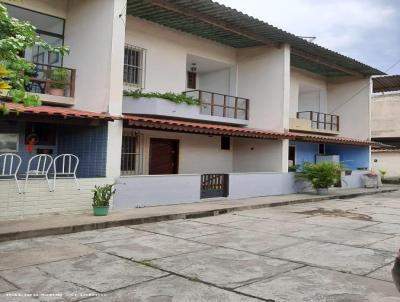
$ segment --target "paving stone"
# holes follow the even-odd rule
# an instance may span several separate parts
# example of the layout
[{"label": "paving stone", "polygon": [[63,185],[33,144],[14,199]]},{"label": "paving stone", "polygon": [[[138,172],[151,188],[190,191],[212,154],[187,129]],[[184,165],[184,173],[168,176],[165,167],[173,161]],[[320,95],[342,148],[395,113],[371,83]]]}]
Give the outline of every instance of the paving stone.
[{"label": "paving stone", "polygon": [[384,234],[388,234],[393,235],[400,234],[400,224],[386,223],[379,223],[374,225],[363,228],[357,229],[360,230],[370,232],[375,232]]},{"label": "paving stone", "polygon": [[83,286],[101,292],[106,292],[156,278],[166,275],[164,272],[114,256],[101,253],[96,253],[87,256],[39,265],[40,269],[60,280],[67,282],[72,282],[77,285]]},{"label": "paving stone", "polygon": [[371,233],[363,231],[334,228],[328,227],[318,226],[314,226],[311,228],[305,229],[297,232],[291,233],[290,236],[313,240],[329,242],[342,244],[356,246],[362,246],[374,243],[383,240],[387,239],[391,237],[391,235],[388,235],[376,233]]},{"label": "paving stone", "polygon": [[91,248],[72,241],[70,242],[61,239],[53,238],[47,238],[45,237],[40,240],[35,240],[29,239],[25,241],[22,240],[18,242],[11,242],[3,244],[0,244],[0,270],[11,269],[31,265],[43,263],[87,255],[94,252],[95,250]]},{"label": "paving stone", "polygon": [[236,289],[238,291],[251,294],[261,298],[270,299],[281,302],[299,302],[304,301],[311,302],[396,302],[400,301],[399,295],[394,285],[390,283],[363,277],[318,268],[304,267],[278,276],[270,279]]},{"label": "paving stone", "polygon": [[114,240],[129,238],[138,237],[149,235],[152,234],[147,232],[132,229],[128,227],[113,227],[115,228],[110,228],[98,230],[81,232],[59,236],[62,239],[78,241],[80,243],[85,244],[99,242]]},{"label": "paving stone", "polygon": [[366,274],[390,262],[394,259],[392,254],[385,252],[377,251],[365,248],[360,248],[328,243],[312,241],[299,244],[267,253],[267,255],[279,258],[308,264],[321,267],[330,268],[335,270],[357,274],[361,275]]},{"label": "paving stone", "polygon": [[[40,301],[37,296],[32,296],[33,293],[27,293],[20,290],[16,290],[18,291],[14,291],[5,293],[0,293],[0,301],[5,302],[36,302]],[[56,301],[56,298],[53,300],[51,301]]]},{"label": "paving stone", "polygon": [[255,302],[260,300],[252,298],[214,287],[197,282],[186,280],[186,279],[174,276],[169,276],[137,285],[110,293],[103,297],[98,297],[86,300],[84,301],[93,302],[119,302],[123,301],[146,302],[221,302],[225,301],[234,302]]},{"label": "paving stone", "polygon": [[221,248],[216,248],[209,250],[196,252],[178,256],[164,258],[153,261],[157,266],[165,270],[177,273],[193,279],[197,279],[226,288],[233,288],[261,280],[275,275],[279,273],[285,272],[301,266],[297,264],[273,259],[244,252]]},{"label": "paving stone", "polygon": [[282,221],[292,221],[296,219],[302,219],[308,217],[309,217],[309,215],[293,213],[273,208],[265,208],[263,209],[258,209],[252,210],[240,211],[237,215],[245,217],[258,218],[264,218]]},{"label": "paving stone", "polygon": [[369,249],[370,248],[387,251],[389,252],[396,253],[399,251],[400,247],[400,236],[396,236],[391,238],[377,242],[373,244],[369,245]]},{"label": "paving stone", "polygon": [[400,217],[399,215],[383,214],[370,214],[370,215],[374,221],[390,223],[395,223],[400,224]]},{"label": "paving stone", "polygon": [[161,235],[152,235],[142,237],[111,241],[107,242],[90,244],[92,247],[104,250],[104,252],[139,261],[165,257],[211,248],[206,245],[185,240]]},{"label": "paving stone", "polygon": [[314,226],[302,223],[296,222],[292,223],[290,222],[282,223],[278,223],[274,220],[268,219],[259,219],[255,220],[246,220],[235,222],[223,224],[223,226],[231,227],[241,229],[252,231],[263,232],[275,234],[288,234],[302,230],[306,229],[310,229],[314,228]]},{"label": "paving stone", "polygon": [[192,238],[195,241],[205,243],[210,245],[229,248],[261,254],[264,254],[272,250],[304,242],[304,240],[280,235],[265,233],[255,232],[244,230],[233,230],[235,231],[218,234],[216,234]]},{"label": "paving stone", "polygon": [[377,222],[346,218],[344,217],[340,217],[320,216],[315,216],[313,217],[305,218],[302,222],[309,224],[319,225],[324,226],[340,228],[347,229],[355,229],[373,225],[378,223]]},{"label": "paving stone", "polygon": [[1,278],[0,279],[0,293],[3,293],[16,290],[17,288],[5,280]]},{"label": "paving stone", "polygon": [[239,221],[252,219],[249,217],[240,216],[235,213],[233,214],[226,214],[208,217],[199,218],[195,219],[191,219],[191,221],[193,221],[210,224],[221,224],[225,223]]},{"label": "paving stone", "polygon": [[371,273],[366,276],[384,281],[393,282],[392,275],[391,271],[393,267],[393,263],[389,263],[391,264],[386,265]]},{"label": "paving stone", "polygon": [[12,270],[2,271],[0,275],[14,284],[27,293],[40,293],[39,299],[42,301],[52,301],[56,300],[63,301],[77,301],[94,292],[86,288],[80,287],[72,283],[59,280],[36,267],[32,266]]},{"label": "paving stone", "polygon": [[174,237],[183,238],[188,238],[205,235],[230,231],[231,229],[226,227],[215,225],[209,225],[193,221],[175,221],[146,224],[131,226],[133,228],[145,231],[153,232],[165,235],[169,235]]}]

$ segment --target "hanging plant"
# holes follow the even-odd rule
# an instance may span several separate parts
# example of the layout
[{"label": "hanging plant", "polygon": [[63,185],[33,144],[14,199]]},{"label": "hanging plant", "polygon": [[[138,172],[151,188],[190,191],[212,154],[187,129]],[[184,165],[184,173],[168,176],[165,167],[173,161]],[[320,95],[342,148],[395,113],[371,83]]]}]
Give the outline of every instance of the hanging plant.
[{"label": "hanging plant", "polygon": [[140,90],[136,90],[130,91],[124,90],[123,93],[124,96],[128,96],[134,98],[158,98],[167,100],[178,104],[185,103],[189,105],[200,105],[200,101],[199,100],[189,96],[187,96],[183,94],[179,94],[170,92],[164,93],[149,92],[145,93]]}]

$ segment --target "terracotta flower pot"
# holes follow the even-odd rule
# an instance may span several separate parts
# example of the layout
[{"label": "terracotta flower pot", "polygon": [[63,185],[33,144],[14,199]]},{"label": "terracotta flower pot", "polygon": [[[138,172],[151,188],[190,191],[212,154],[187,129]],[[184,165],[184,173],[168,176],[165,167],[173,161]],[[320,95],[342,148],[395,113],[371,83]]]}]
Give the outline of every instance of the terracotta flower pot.
[{"label": "terracotta flower pot", "polygon": [[56,96],[64,96],[64,89],[56,88],[52,88],[49,90],[49,94]]}]

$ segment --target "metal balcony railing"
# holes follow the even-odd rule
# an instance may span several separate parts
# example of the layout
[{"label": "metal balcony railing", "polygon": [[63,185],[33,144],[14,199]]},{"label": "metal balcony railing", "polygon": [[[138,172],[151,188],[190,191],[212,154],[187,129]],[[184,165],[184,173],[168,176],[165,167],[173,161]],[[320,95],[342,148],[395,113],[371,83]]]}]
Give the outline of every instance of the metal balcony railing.
[{"label": "metal balcony railing", "polygon": [[338,115],[335,115],[318,112],[312,111],[300,111],[302,112],[297,112],[297,118],[300,119],[307,119],[311,121],[311,126],[313,129],[324,130],[328,130],[338,132],[339,130],[339,123],[340,119]]},{"label": "metal balcony railing", "polygon": [[38,63],[34,63],[35,67],[32,73],[28,74],[29,82],[25,86],[25,90],[28,92],[46,94],[68,97],[74,97],[75,84],[76,70],[74,69]]},{"label": "metal balcony railing", "polygon": [[201,105],[201,113],[213,116],[225,117],[229,118],[245,120],[249,120],[249,99],[212,92],[200,90],[192,90],[188,91],[185,91],[184,94],[199,100]]}]

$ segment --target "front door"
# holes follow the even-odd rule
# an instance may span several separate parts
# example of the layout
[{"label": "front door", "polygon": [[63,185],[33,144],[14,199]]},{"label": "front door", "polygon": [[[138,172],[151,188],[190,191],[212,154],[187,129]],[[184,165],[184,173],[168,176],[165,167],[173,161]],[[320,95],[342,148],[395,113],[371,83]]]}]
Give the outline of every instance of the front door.
[{"label": "front door", "polygon": [[149,170],[149,174],[153,175],[162,174],[178,174],[178,156],[179,140],[151,138],[150,141],[150,147]]}]

